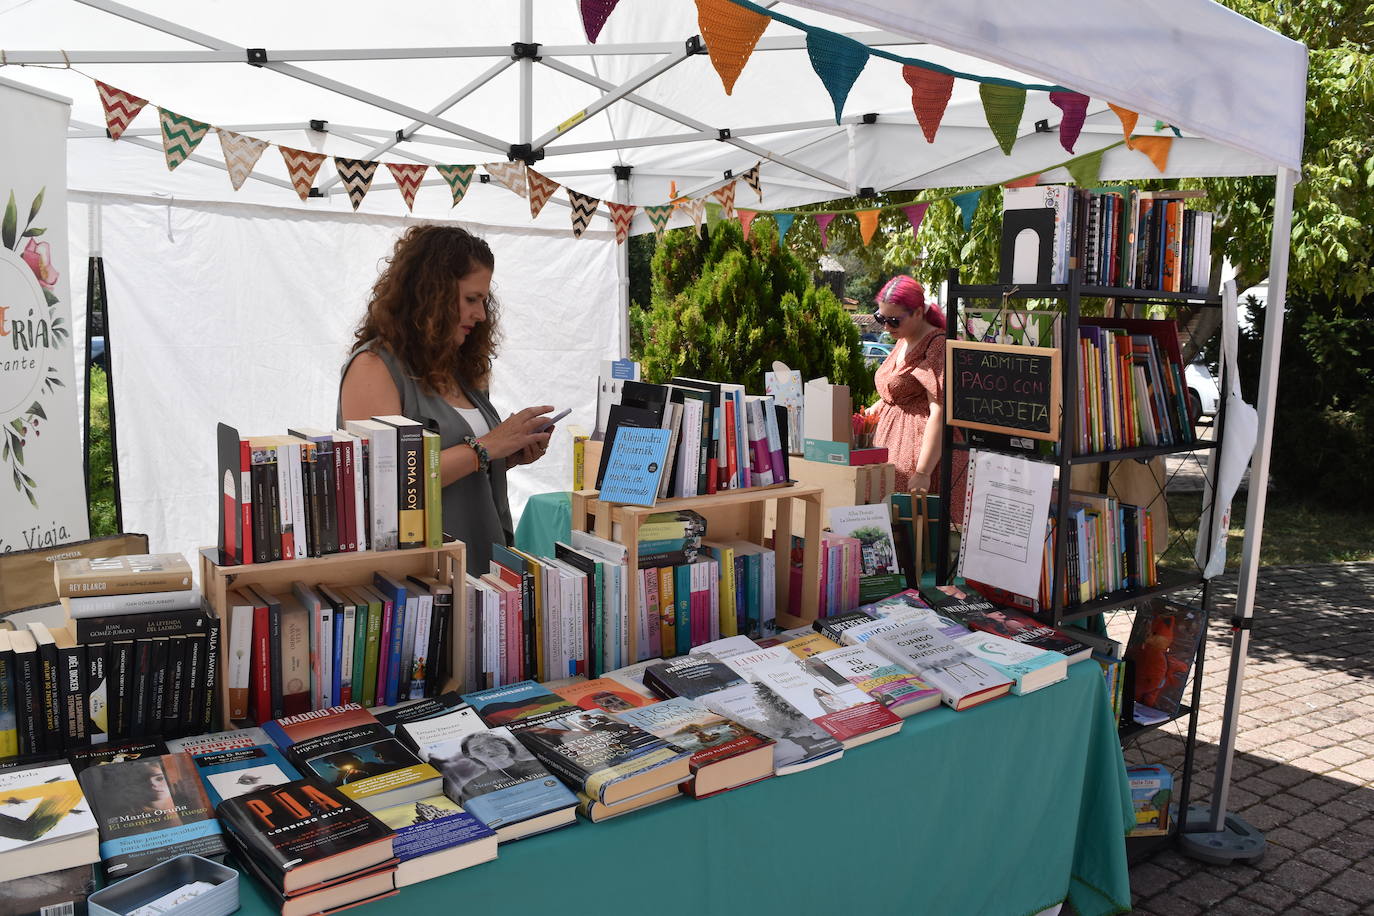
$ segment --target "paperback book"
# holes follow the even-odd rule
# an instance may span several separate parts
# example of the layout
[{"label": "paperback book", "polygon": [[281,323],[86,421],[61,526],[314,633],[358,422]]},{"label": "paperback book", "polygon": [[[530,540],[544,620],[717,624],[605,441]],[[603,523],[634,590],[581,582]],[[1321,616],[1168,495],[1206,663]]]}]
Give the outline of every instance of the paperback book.
[{"label": "paperback book", "polygon": [[72,767],[67,762],[0,772],[0,868],[7,879],[25,878],[53,871],[91,864],[100,860],[97,823]]},{"label": "paperback book", "polygon": [[395,831],[393,849],[398,862],[395,874],[395,887],[400,888],[491,860],[497,857],[497,834],[452,800],[441,794],[412,803],[395,806],[376,812],[377,819]]},{"label": "paperback book", "polygon": [[843,745],[801,712],[789,704],[765,684],[745,682],[701,697],[700,703],[726,719],[744,725],[758,733],[774,740],[774,772],[781,777],[840,759],[844,750]]},{"label": "paperback book", "polygon": [[941,692],[900,666],[892,663],[864,645],[837,648],[815,655],[809,664],[824,677],[842,678],[885,706],[888,710],[900,717],[906,717],[940,705]]},{"label": "paperback book", "polygon": [[837,676],[821,677],[801,660],[795,658],[791,661],[761,667],[754,672],[757,680],[778,694],[782,699],[808,717],[848,749],[895,733],[901,729],[902,720],[877,701],[847,681]]},{"label": "paperback book", "polygon": [[259,746],[235,748],[194,755],[193,759],[213,807],[217,808],[222,801],[268,786],[281,785],[303,777],[270,743]]},{"label": "paperback book", "polygon": [[617,718],[636,726],[691,754],[692,782],[683,784],[683,790],[696,798],[703,798],[774,775],[774,741],[687,698],[678,697],[643,707],[617,713]]}]

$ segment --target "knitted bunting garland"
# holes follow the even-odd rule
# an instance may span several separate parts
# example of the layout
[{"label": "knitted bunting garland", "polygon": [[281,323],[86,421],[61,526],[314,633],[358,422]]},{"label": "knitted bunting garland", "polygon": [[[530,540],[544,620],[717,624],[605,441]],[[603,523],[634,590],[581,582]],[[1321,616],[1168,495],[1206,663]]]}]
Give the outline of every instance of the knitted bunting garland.
[{"label": "knitted bunting garland", "polygon": [[743,233],[743,237],[746,241],[750,238],[751,226],[753,221],[757,214],[755,211],[743,209],[737,210],[738,219]]},{"label": "knitted bunting garland", "polygon": [[623,244],[627,239],[633,218],[637,208],[633,205],[609,202],[605,202],[611,214],[617,244]]},{"label": "knitted bunting garland", "polygon": [[705,42],[712,65],[718,74],[727,95],[732,94],[733,87],[770,21],[768,17],[725,0],[697,0],[698,20],[701,35]]},{"label": "knitted bunting garland", "polygon": [[249,176],[263,152],[269,144],[265,141],[242,135],[220,128],[216,128],[222,149],[227,170],[234,190],[239,190]]},{"label": "knitted bunting garland", "polygon": [[1133,149],[1143,153],[1147,156],[1161,173],[1165,171],[1174,138],[1165,136],[1148,136],[1135,138],[1133,142]]},{"label": "knitted bunting garland", "polygon": [[783,240],[795,221],[795,215],[791,213],[782,212],[774,214],[775,222],[778,228],[778,237],[780,243]]},{"label": "knitted bunting garland", "polygon": [[646,206],[644,210],[655,230],[656,236],[661,238],[675,208],[673,204],[666,204],[654,206]]},{"label": "knitted bunting garland", "polygon": [[962,193],[953,197],[952,201],[958,208],[962,216],[963,227],[965,232],[970,231],[975,213],[984,193],[982,189]]},{"label": "knitted bunting garland", "polygon": [[424,164],[414,163],[393,163],[389,162],[385,164],[393,177],[409,211],[413,211],[413,203],[428,166]]},{"label": "knitted bunting garland", "polygon": [[159,108],[159,113],[165,158],[169,171],[173,171],[189,157],[209,131],[210,125],[177,114],[168,110]]},{"label": "knitted bunting garland", "polygon": [[97,80],[96,85],[107,123],[107,130],[112,140],[118,140],[127,127],[146,105],[147,101]]},{"label": "knitted bunting garland", "polygon": [[1021,117],[1025,106],[1026,92],[1023,88],[1003,86],[997,84],[983,83],[978,87],[988,125],[1005,155],[1010,156],[1017,138]]},{"label": "knitted bunting garland", "polygon": [[375,161],[355,159],[335,156],[334,161],[340,178],[348,194],[353,210],[357,210],[369,189],[379,163]]},{"label": "knitted bunting garland", "polygon": [[303,202],[307,200],[315,178],[326,156],[323,154],[282,146],[278,148],[285,162],[290,179],[298,195]]},{"label": "knitted bunting garland", "polygon": [[527,196],[527,190],[526,167],[524,162],[495,162],[482,164],[483,169],[491,176],[492,181],[514,192],[523,198]]},{"label": "knitted bunting garland", "polygon": [[818,29],[807,29],[807,51],[813,68],[830,95],[834,105],[836,124],[840,122],[845,101],[850,90],[867,63],[870,55],[867,46],[847,36]]},{"label": "knitted bunting garland", "polygon": [[1051,92],[1048,99],[1063,112],[1059,128],[1059,136],[1062,147],[1072,155],[1086,117],[1086,110],[1090,100],[1088,96],[1075,92]]},{"label": "knitted bunting garland", "polygon": [[571,189],[566,189],[571,205],[571,217],[574,237],[579,238],[587,228],[591,219],[595,214],[599,199],[582,194]]},{"label": "knitted bunting garland", "polygon": [[725,185],[712,191],[710,196],[720,202],[724,218],[729,219],[734,217],[735,213],[734,204],[736,185],[734,180]]},{"label": "knitted bunting garland", "polygon": [[1138,113],[1118,106],[1109,102],[1108,106],[1112,111],[1116,113],[1122,124],[1123,132],[1125,143],[1128,149],[1133,148],[1131,135],[1137,123],[1139,117]]},{"label": "knitted bunting garland", "polygon": [[763,199],[763,193],[761,185],[760,170],[761,162],[756,162],[754,166],[742,173],[741,177],[751,189],[755,191],[759,201],[761,203]]},{"label": "knitted bunting garland", "polygon": [[1098,182],[1103,156],[1103,150],[1098,150],[1070,161],[1065,166],[1077,186],[1085,188],[1094,186]]},{"label": "knitted bunting garland", "polygon": [[586,36],[589,44],[595,44],[608,17],[618,4],[619,0],[580,0],[580,10]]},{"label": "knitted bunting garland", "polygon": [[527,168],[525,173],[527,181],[531,218],[536,218],[556,190],[561,187],[560,183],[548,178],[535,170]]},{"label": "knitted bunting garland", "polygon": [[820,231],[821,243],[823,249],[828,247],[828,237],[827,230],[829,225],[835,218],[836,214],[818,213],[814,217]]},{"label": "knitted bunting garland", "polygon": [[451,187],[453,201],[451,206],[456,206],[464,197],[469,187],[476,170],[476,165],[448,164],[436,164],[435,168]]},{"label": "knitted bunting garland", "polygon": [[901,208],[906,216],[912,227],[913,237],[917,234],[924,216],[929,206],[929,203],[918,203]]},{"label": "knitted bunting garland", "polygon": [[869,245],[878,226],[880,211],[874,208],[873,210],[859,211],[856,215],[859,223],[862,241],[865,248]]},{"label": "knitted bunting garland", "polygon": [[902,69],[903,77],[912,89],[912,108],[928,143],[933,143],[947,105],[952,95],[954,80],[952,75],[905,64]]},{"label": "knitted bunting garland", "polygon": [[1038,182],[1039,174],[1037,173],[1008,181],[1003,183],[1003,188],[1022,188],[1035,186]]}]

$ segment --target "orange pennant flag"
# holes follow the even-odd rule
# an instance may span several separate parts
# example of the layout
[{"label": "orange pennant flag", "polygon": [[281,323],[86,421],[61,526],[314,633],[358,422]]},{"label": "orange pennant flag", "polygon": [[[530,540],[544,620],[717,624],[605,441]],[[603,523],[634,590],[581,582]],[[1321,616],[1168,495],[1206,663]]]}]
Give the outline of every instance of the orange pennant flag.
[{"label": "orange pennant flag", "polygon": [[743,232],[743,238],[747,241],[750,237],[751,225],[757,214],[755,211],[744,209],[738,209],[736,213]]},{"label": "orange pennant flag", "polygon": [[720,77],[726,94],[732,94],[733,86],[749,59],[757,42],[771,21],[768,17],[727,0],[697,0],[699,27],[712,64]]},{"label": "orange pennant flag", "polygon": [[856,214],[860,226],[861,236],[864,246],[868,246],[873,237],[877,228],[880,214],[879,209],[861,211]]},{"label": "orange pennant flag", "polygon": [[1147,155],[1158,170],[1162,173],[1166,171],[1169,156],[1174,138],[1163,136],[1147,136],[1134,139],[1132,148]]},{"label": "orange pennant flag", "polygon": [[1029,175],[1003,183],[1003,188],[1017,188],[1032,187],[1036,185],[1041,175],[1037,174]]},{"label": "orange pennant flag", "polygon": [[1108,106],[1116,113],[1122,124],[1125,141],[1127,148],[1134,148],[1131,136],[1139,117],[1138,113],[1118,106],[1109,102]]}]

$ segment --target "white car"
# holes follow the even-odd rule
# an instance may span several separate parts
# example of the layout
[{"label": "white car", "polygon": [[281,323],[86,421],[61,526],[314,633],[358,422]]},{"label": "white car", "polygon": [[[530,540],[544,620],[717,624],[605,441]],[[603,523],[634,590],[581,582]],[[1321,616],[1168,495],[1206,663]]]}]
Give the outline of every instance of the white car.
[{"label": "white car", "polygon": [[1220,394],[1216,381],[1206,363],[1199,357],[1185,366],[1185,379],[1188,389],[1189,411],[1194,424],[1202,416],[1216,417],[1220,403]]}]

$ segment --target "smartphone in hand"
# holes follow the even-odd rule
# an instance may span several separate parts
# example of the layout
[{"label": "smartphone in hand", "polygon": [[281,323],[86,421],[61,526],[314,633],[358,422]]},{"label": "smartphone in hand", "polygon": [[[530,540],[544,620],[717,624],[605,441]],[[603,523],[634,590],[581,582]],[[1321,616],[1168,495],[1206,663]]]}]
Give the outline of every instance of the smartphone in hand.
[{"label": "smartphone in hand", "polygon": [[551,430],[556,423],[570,414],[571,409],[567,408],[552,416],[536,429],[536,432],[542,433]]}]

